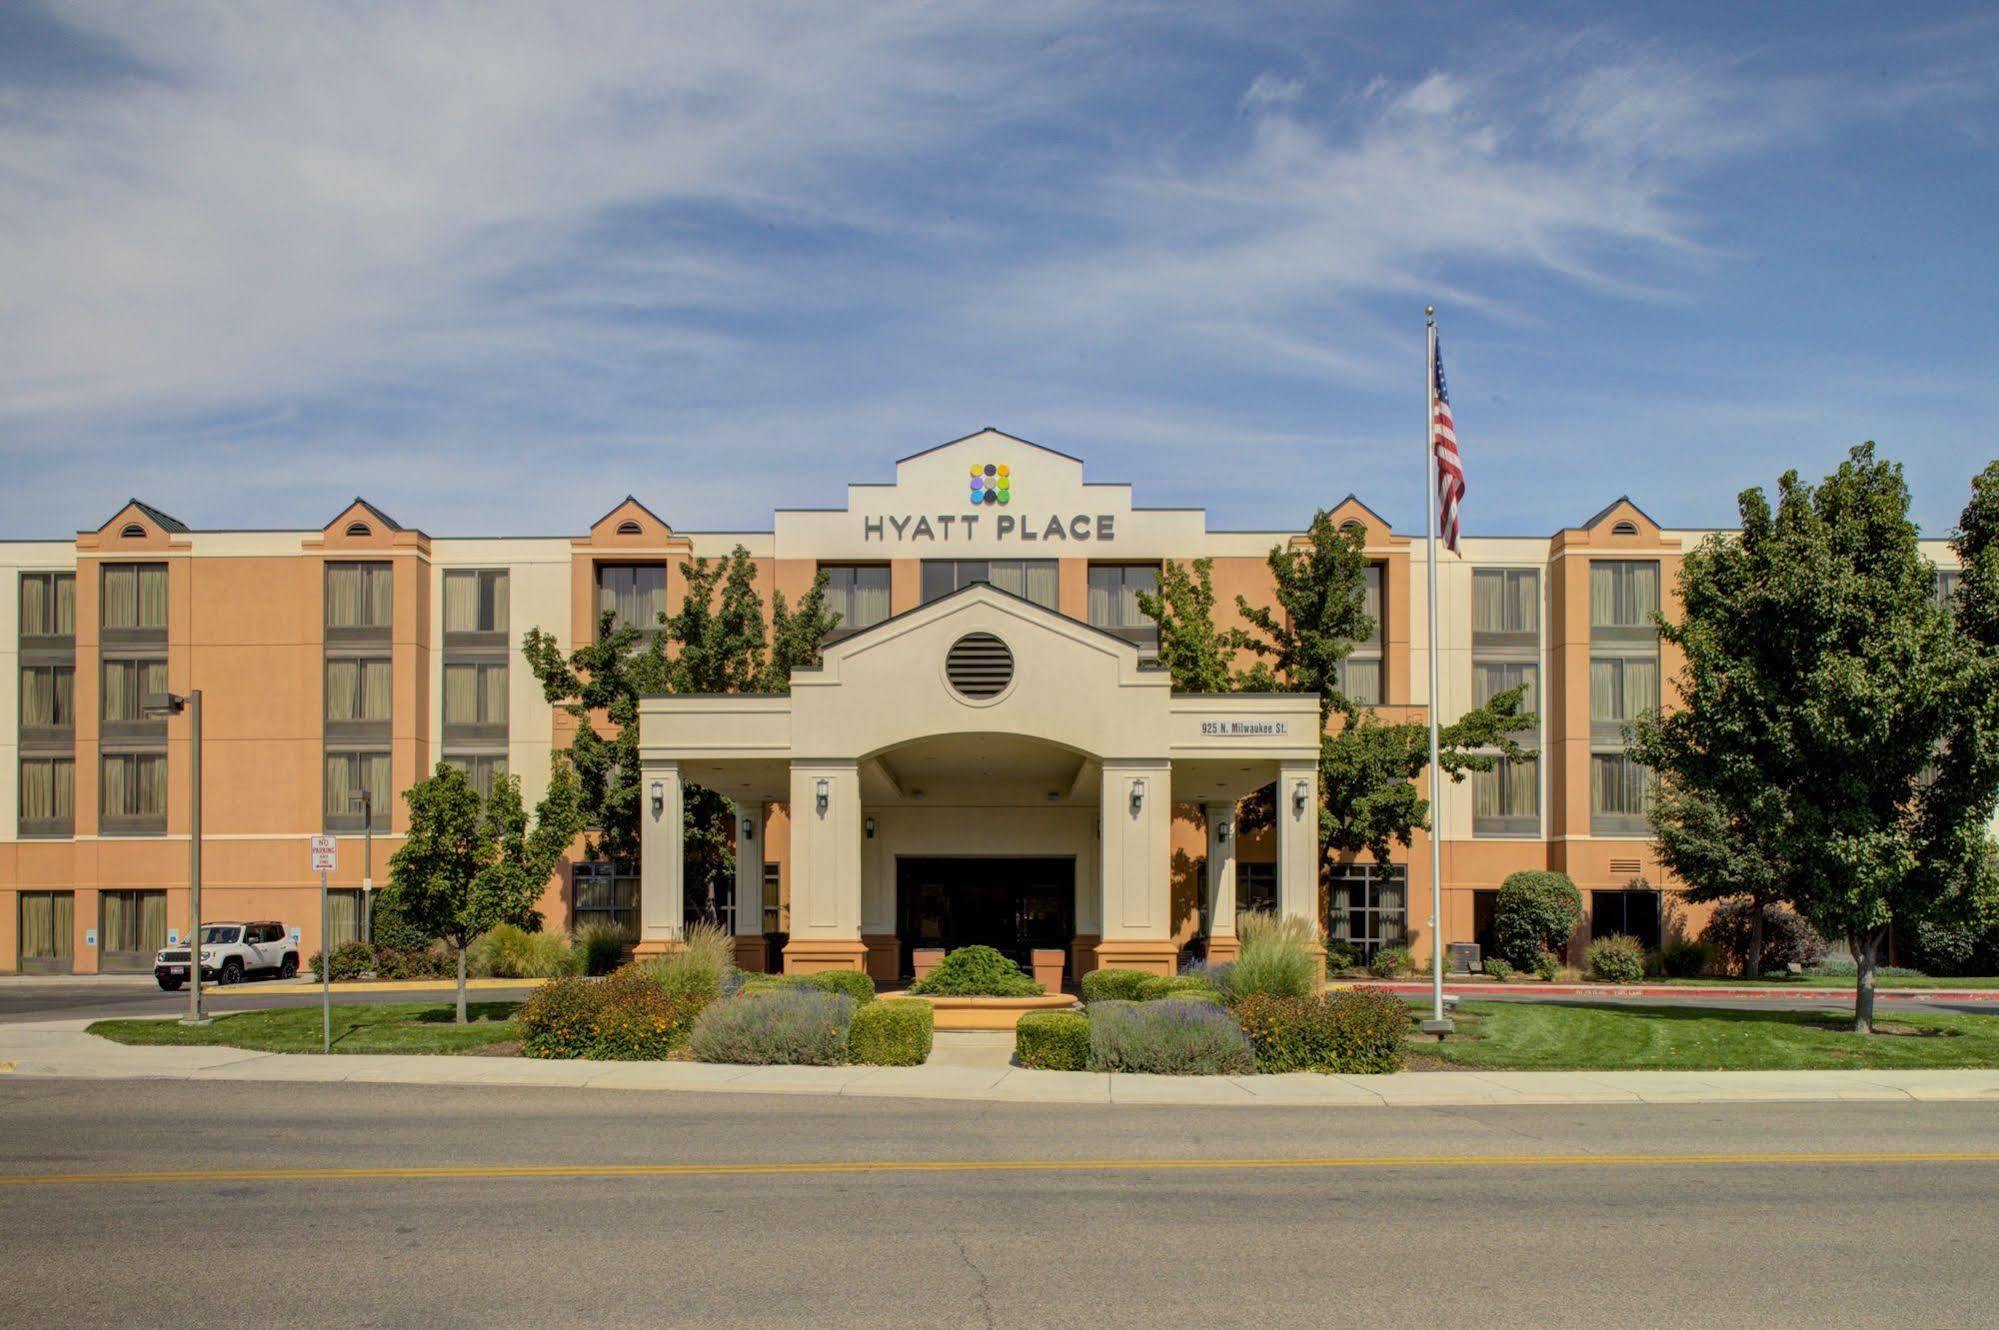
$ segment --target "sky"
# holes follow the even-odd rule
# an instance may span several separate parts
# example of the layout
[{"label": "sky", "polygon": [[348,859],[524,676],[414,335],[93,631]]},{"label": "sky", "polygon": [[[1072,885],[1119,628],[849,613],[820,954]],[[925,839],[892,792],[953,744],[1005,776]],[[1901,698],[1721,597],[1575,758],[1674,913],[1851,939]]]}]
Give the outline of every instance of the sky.
[{"label": "sky", "polygon": [[1736,493],[1793,469],[1818,477],[1863,438],[1904,464],[1925,534],[1947,535],[1979,467],[1999,456],[1999,14],[1988,5],[1812,3],[1241,5],[1014,0],[941,3],[229,3],[8,0],[0,26],[0,538],[68,537],[138,495],[197,527],[320,527],[357,493],[432,535],[577,533],[629,492],[681,529],[768,530],[773,507],[839,505],[845,482],[890,479],[894,458],[991,426],[1086,459],[1089,480],[1132,482],[1139,505],[1205,505],[1213,528],[1293,530],[1352,491],[1405,532],[1423,529],[1423,308],[1436,305],[1468,480],[1467,533],[1546,536],[1627,493],[1664,526],[1733,525]]}]

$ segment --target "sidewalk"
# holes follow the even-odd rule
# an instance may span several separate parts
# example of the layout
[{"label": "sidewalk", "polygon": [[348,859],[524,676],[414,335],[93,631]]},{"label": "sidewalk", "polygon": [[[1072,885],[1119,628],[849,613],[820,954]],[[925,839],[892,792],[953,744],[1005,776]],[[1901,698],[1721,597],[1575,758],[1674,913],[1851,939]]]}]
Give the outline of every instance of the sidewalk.
[{"label": "sidewalk", "polygon": [[271,1054],[216,1047],[129,1047],[84,1034],[82,1020],[0,1026],[0,1076],[282,1083],[383,1083],[464,1086],[493,1085],[690,1092],[879,1096],[989,1102],[1352,1107],[1843,1101],[1999,1101],[1999,1070],[1715,1072],[1408,1072],[1378,1077],[1299,1074],[1239,1077],[1189,1077],[1037,1071],[995,1064],[1004,1051],[990,1040],[960,1044],[943,1035],[929,1065],[912,1068],[743,1067],[679,1062],[604,1063],[468,1056],[399,1056]]}]

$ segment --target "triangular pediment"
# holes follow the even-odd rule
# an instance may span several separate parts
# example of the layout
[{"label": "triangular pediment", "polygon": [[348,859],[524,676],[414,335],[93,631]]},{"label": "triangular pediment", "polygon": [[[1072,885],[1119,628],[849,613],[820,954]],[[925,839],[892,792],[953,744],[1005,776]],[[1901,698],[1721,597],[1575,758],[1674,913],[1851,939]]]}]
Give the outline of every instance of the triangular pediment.
[{"label": "triangular pediment", "polygon": [[590,526],[589,542],[593,545],[634,545],[655,546],[673,539],[673,533],[668,523],[630,494]]},{"label": "triangular pediment", "polygon": [[78,534],[93,536],[99,549],[165,549],[174,536],[186,535],[190,529],[186,524],[157,508],[132,497],[93,532]]}]

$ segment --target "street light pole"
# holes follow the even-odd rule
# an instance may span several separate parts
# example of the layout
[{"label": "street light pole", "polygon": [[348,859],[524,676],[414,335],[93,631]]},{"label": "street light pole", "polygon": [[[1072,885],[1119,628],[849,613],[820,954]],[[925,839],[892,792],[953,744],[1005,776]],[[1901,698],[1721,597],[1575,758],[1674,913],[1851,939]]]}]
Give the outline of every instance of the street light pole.
[{"label": "street light pole", "polygon": [[359,794],[364,815],[364,875],[363,879],[364,899],[361,921],[361,940],[365,943],[372,943],[372,790],[365,785]]},{"label": "street light pole", "polygon": [[189,1009],[181,1024],[199,1026],[209,1023],[202,1009],[201,953],[202,943],[201,903],[203,828],[202,816],[203,750],[201,689],[192,689],[185,695],[163,694],[147,698],[144,705],[146,714],[164,717],[185,713],[189,716],[191,745],[189,886],[190,894],[189,980]]}]

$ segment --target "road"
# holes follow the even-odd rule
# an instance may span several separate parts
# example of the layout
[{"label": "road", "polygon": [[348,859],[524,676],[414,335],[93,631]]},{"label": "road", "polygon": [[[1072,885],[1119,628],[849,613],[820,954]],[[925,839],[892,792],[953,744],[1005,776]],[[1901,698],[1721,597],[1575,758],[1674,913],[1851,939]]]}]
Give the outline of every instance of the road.
[{"label": "road", "polygon": [[[185,989],[175,993],[163,992],[150,977],[92,976],[67,979],[41,978],[0,982],[0,1022],[180,1015],[187,1010],[188,995]],[[318,1005],[322,999],[319,985],[306,981],[253,980],[226,988],[211,984],[204,987],[204,1009],[217,1014],[287,1005]],[[334,987],[333,998],[336,1004],[429,1001],[450,1002],[454,995],[449,991],[354,991]],[[481,1001],[521,1000],[528,989],[474,989],[470,995]]]},{"label": "road", "polygon": [[[0,1081],[0,1190],[7,1202],[0,1324],[425,1325],[1053,1326],[1057,1325],[1966,1326],[1991,1324],[1999,1282],[1999,1104],[1842,1104],[1424,1110],[1154,1109],[519,1089]],[[26,1174],[209,1170],[202,1180],[19,1181]],[[1977,1160],[1860,1159],[1881,1153],[1975,1152]],[[286,1180],[272,1169],[342,1169],[341,1175]],[[1578,1161],[1666,1153],[1689,1162]],[[625,1170],[610,1176],[562,1175],[580,1165]]]}]

